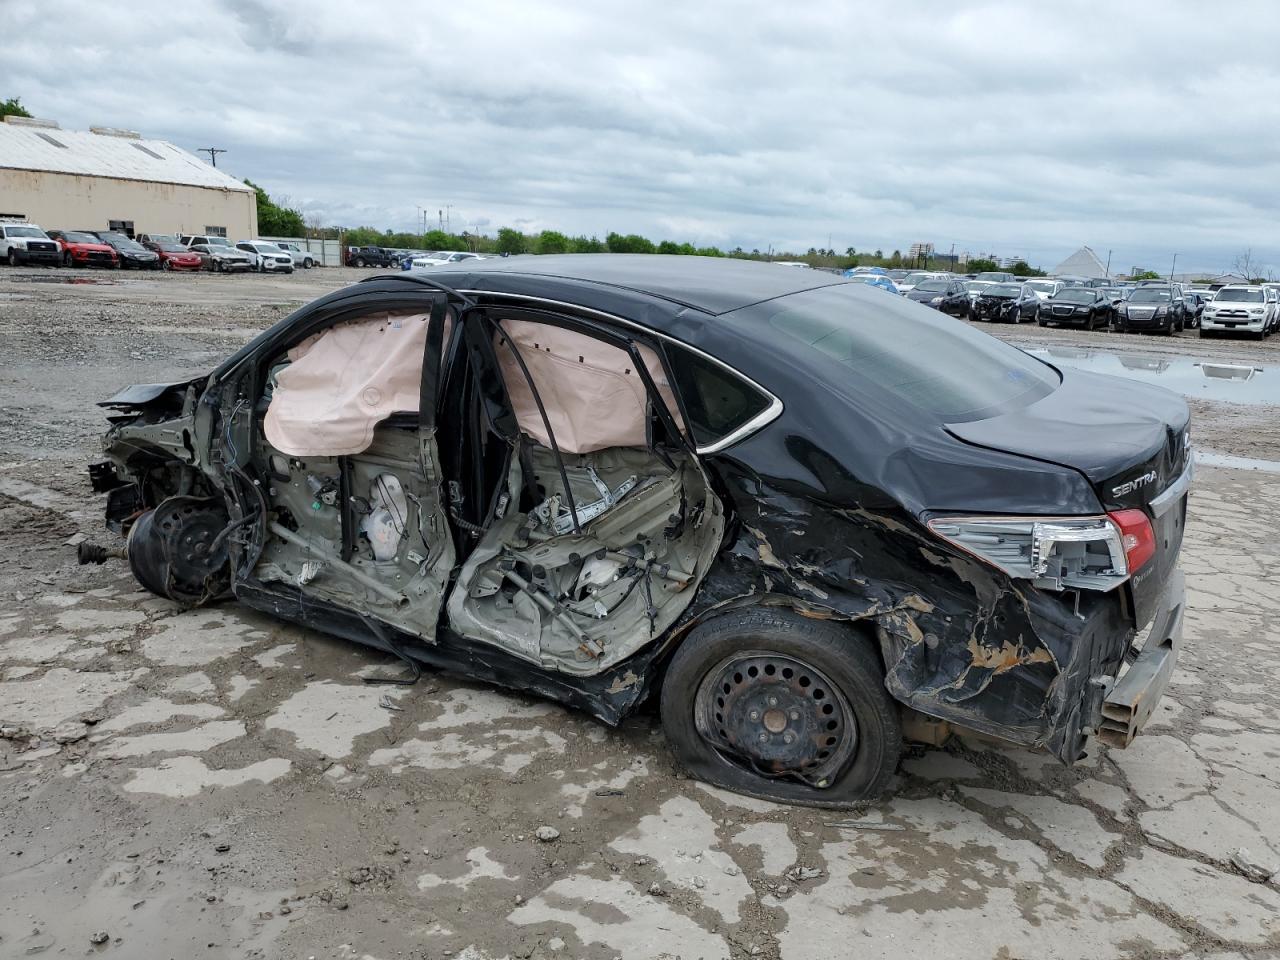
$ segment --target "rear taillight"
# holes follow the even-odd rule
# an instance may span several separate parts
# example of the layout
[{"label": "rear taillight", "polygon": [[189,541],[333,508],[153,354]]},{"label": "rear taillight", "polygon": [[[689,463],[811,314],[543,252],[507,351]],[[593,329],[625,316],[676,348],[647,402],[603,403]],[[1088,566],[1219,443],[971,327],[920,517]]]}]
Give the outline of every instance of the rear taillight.
[{"label": "rear taillight", "polygon": [[1039,587],[1056,590],[1075,588],[1109,591],[1126,581],[1131,571],[1123,546],[1123,533],[1116,521],[1107,516],[1066,517],[953,516],[932,518],[927,525],[934,534],[1015,578],[1031,580]]},{"label": "rear taillight", "polygon": [[1124,509],[1107,514],[1121,531],[1121,542],[1125,555],[1128,569],[1130,573],[1136,572],[1155,555],[1156,547],[1154,532],[1147,514],[1141,509]]}]

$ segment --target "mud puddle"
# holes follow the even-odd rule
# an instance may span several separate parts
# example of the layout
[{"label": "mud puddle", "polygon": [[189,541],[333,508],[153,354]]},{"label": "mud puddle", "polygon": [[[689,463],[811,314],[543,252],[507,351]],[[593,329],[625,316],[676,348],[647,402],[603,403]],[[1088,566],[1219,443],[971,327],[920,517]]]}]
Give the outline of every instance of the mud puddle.
[{"label": "mud puddle", "polygon": [[1159,385],[1193,398],[1245,404],[1280,404],[1280,366],[1205,361],[1191,358],[1116,353],[1088,348],[1049,347],[1028,349],[1028,353],[1054,364]]},{"label": "mud puddle", "polygon": [[1258,458],[1245,457],[1211,450],[1203,450],[1197,449],[1194,453],[1195,462],[1200,465],[1259,471],[1270,473],[1280,473],[1280,461]]},{"label": "mud puddle", "polygon": [[6,278],[13,282],[49,284],[70,285],[119,285],[122,281],[114,278],[90,276],[69,276],[61,275],[29,276],[13,276]]}]

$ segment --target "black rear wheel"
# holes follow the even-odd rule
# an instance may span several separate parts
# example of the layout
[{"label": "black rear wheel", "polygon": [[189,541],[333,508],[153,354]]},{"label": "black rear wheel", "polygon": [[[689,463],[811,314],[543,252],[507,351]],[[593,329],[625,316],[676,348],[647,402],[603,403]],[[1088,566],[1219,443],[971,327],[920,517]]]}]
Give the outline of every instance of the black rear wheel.
[{"label": "black rear wheel", "polygon": [[898,708],[884,688],[884,674],[872,642],[852,627],[832,621],[819,621],[781,608],[751,608],[722,615],[693,628],[671,660],[661,690],[661,713],[665,732],[677,756],[694,775],[716,785],[763,799],[818,806],[845,806],[872,798],[883,791],[896,767],[902,744]]}]

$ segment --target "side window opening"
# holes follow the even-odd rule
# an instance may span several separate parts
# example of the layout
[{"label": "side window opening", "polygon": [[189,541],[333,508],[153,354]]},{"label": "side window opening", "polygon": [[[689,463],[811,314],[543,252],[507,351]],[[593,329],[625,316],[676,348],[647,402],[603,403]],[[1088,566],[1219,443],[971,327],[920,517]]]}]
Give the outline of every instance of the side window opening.
[{"label": "side window opening", "polygon": [[723,512],[701,468],[680,437],[672,438],[653,394],[677,424],[681,415],[658,352],[637,342],[633,350],[600,333],[546,320],[532,311],[487,311],[467,318],[469,343],[496,366],[502,394],[500,414],[488,414],[484,423],[511,451],[485,524],[474,530],[475,540],[446,607],[455,631],[544,666],[580,675],[597,673],[631,655],[675,622],[688,605],[724,534]]}]

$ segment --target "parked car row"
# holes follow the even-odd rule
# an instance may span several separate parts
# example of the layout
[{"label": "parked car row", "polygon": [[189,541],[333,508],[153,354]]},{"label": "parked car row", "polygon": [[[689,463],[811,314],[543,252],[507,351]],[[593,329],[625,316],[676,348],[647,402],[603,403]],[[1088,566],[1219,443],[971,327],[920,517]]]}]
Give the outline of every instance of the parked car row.
[{"label": "parked car row", "polygon": [[347,248],[344,258],[346,265],[358,268],[371,267],[398,267],[404,270],[426,268],[466,261],[487,259],[479,254],[464,251],[413,251],[397,250],[374,245],[362,245]]},{"label": "parked car row", "polygon": [[1155,332],[1167,334],[1198,328],[1202,337],[1219,332],[1240,332],[1263,338],[1280,329],[1280,284],[1231,284],[1213,289],[1164,280],[1124,281],[1055,277],[1025,279],[1005,272],[987,272],[968,277],[937,271],[893,271],[861,266],[844,272],[846,278],[895,293],[953,316],[979,321],[1012,322],[1036,321],[1040,326],[1080,326],[1090,330],[1100,327],[1122,332]]},{"label": "parked car row", "polygon": [[169,271],[247,271],[292,273],[295,267],[309,268],[321,262],[318,254],[302,250],[294,243],[250,240],[233,243],[224,237],[205,235],[166,234],[140,234],[134,238],[117,231],[44,229],[27,221],[0,221],[0,258],[12,266],[41,265],[60,267],[99,267],[113,269],[159,269]]}]

